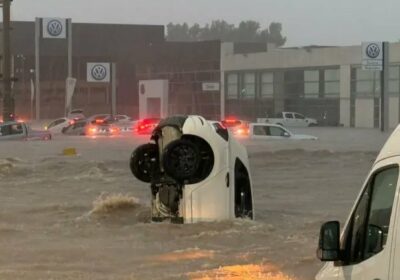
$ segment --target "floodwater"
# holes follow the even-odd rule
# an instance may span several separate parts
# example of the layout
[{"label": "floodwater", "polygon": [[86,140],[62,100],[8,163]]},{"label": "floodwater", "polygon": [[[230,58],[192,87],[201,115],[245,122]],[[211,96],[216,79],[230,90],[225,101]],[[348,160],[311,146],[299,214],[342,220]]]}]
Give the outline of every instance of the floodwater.
[{"label": "floodwater", "polygon": [[[90,139],[78,137],[57,137],[51,142],[0,142],[0,279],[153,279],[269,279],[273,280],[294,279],[312,279],[322,264],[314,257],[320,225],[327,220],[338,219],[343,222],[378,152],[388,135],[374,130],[354,130],[342,128],[311,128],[299,132],[319,136],[318,141],[243,141],[249,150],[254,189],[256,221],[241,220],[188,225],[156,224],[149,222],[149,204],[150,192],[147,185],[136,180],[130,173],[128,162],[131,151],[139,144],[146,142],[146,138],[123,137]],[[62,155],[62,149],[75,147],[79,155],[67,157]]]}]

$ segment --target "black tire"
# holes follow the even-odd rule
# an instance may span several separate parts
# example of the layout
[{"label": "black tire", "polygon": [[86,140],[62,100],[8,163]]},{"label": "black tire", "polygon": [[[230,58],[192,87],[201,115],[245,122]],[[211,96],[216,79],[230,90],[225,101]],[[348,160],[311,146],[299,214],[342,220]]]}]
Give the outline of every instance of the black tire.
[{"label": "black tire", "polygon": [[152,143],[148,143],[140,146],[134,150],[131,156],[130,161],[130,168],[133,175],[139,180],[148,183],[150,183],[152,179],[152,175],[156,169],[159,165],[159,157],[158,146]]},{"label": "black tire", "polygon": [[163,154],[163,166],[166,174],[170,176],[176,180],[181,181],[191,180],[198,175],[200,167],[201,157],[200,151],[198,146],[192,142],[188,140],[183,139],[179,139],[172,142],[165,147]]}]

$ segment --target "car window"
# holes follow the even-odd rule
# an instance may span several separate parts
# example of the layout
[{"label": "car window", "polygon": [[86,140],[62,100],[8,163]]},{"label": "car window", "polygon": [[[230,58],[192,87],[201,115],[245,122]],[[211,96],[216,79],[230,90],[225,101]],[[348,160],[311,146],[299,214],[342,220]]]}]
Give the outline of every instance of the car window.
[{"label": "car window", "polygon": [[[383,250],[386,244],[393,204],[397,186],[399,169],[397,165],[380,171],[373,176],[364,191],[353,214],[350,222],[346,230],[345,237],[342,242],[342,248],[346,253],[347,259],[345,264],[357,264],[367,259]],[[381,248],[377,248],[377,233],[382,232]]]},{"label": "car window", "polygon": [[282,128],[273,126],[269,127],[269,135],[272,136],[284,136],[285,132]]},{"label": "car window", "polygon": [[14,135],[18,135],[23,134],[23,129],[21,124],[15,124],[11,125],[11,134]]},{"label": "car window", "polygon": [[285,119],[286,118],[292,119],[293,117],[294,116],[290,113],[286,113],[285,115]]},{"label": "car window", "polygon": [[11,126],[9,125],[4,125],[0,127],[0,135],[3,136],[7,136],[11,134]]},{"label": "car window", "polygon": [[255,125],[253,128],[253,134],[257,136],[267,136],[269,134],[268,131],[268,127],[266,126],[259,125]]},{"label": "car window", "polygon": [[52,122],[48,125],[48,128],[51,128],[65,122],[65,119],[60,119],[56,120]]},{"label": "car window", "polygon": [[296,119],[305,119],[305,117],[303,115],[299,114],[295,113],[297,114],[294,114]]}]

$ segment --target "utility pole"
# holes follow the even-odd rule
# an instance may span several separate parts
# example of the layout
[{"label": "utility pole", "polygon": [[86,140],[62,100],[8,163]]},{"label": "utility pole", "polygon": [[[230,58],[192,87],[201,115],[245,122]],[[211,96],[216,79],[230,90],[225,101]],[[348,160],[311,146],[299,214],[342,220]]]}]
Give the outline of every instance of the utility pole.
[{"label": "utility pole", "polygon": [[2,0],[3,16],[3,120],[7,121],[8,120],[12,120],[14,116],[14,98],[12,93],[11,82],[11,61],[10,38],[10,12],[11,0]]}]

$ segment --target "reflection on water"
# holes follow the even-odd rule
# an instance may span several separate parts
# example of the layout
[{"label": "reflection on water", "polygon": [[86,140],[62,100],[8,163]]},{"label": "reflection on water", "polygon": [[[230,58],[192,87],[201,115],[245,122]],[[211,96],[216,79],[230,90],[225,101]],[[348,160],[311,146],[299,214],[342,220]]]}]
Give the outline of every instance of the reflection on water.
[{"label": "reflection on water", "polygon": [[189,273],[188,277],[192,280],[209,280],[213,279],[234,280],[295,280],[295,278],[290,277],[280,272],[276,266],[268,264],[263,264],[259,265],[255,264],[248,264],[246,265],[241,265],[223,266],[217,269],[212,270],[193,273]]}]

